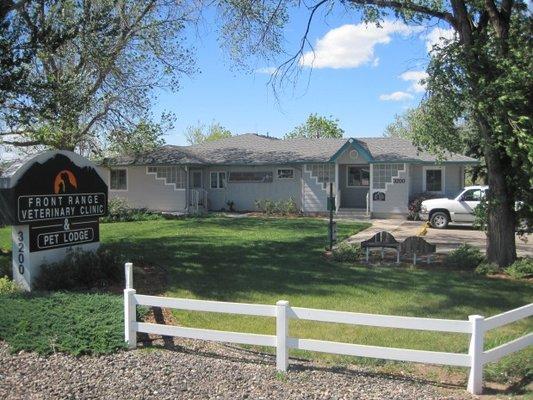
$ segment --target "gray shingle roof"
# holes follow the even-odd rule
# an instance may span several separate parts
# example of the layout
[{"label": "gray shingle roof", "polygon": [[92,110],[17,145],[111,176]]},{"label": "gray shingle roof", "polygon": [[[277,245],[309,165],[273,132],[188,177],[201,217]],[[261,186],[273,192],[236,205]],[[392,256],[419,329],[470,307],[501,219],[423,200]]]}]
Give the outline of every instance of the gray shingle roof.
[{"label": "gray shingle roof", "polygon": [[[348,138],[338,139],[325,138],[315,139],[302,138],[285,140],[253,134],[245,134],[212,142],[190,146],[174,146],[168,145],[146,154],[135,157],[119,157],[104,159],[103,163],[109,165],[120,165],[189,164],[250,165],[313,162],[328,162],[347,142]],[[436,156],[426,152],[419,152],[411,142],[405,139],[388,137],[376,137],[372,138],[354,138],[354,143],[362,147],[370,153],[374,161],[390,162],[395,161],[407,161],[436,162]],[[455,162],[476,163],[475,159],[457,154],[449,154],[445,162]]]}]

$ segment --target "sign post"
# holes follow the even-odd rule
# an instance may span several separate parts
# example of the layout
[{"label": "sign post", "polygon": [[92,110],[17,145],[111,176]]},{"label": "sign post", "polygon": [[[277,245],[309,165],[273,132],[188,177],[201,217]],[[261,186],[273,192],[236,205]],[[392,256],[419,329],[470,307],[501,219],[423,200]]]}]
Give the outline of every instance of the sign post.
[{"label": "sign post", "polygon": [[93,164],[88,160],[74,153],[66,151],[50,151],[39,154],[16,168],[8,170],[0,179],[0,222],[7,225],[12,225],[13,279],[26,290],[30,291],[43,263],[58,262],[65,257],[68,250],[74,248],[86,251],[95,251],[99,245],[99,217],[107,214],[107,186]]},{"label": "sign post", "polygon": [[330,182],[329,195],[327,202],[329,213],[329,227],[328,231],[329,241],[329,250],[331,251],[333,248],[333,243],[336,242],[337,236],[336,223],[333,219],[333,215],[335,208],[335,198],[333,195],[333,183]]}]

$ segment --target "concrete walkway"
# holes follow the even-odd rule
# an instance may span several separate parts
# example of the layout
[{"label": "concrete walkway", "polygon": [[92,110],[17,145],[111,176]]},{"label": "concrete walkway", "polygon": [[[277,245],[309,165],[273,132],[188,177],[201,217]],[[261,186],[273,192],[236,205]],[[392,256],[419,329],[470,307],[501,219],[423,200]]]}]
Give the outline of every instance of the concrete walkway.
[{"label": "concrete walkway", "polygon": [[[486,234],[482,231],[476,230],[470,227],[460,226],[450,226],[446,229],[440,229],[428,228],[424,239],[430,243],[437,244],[437,253],[447,253],[465,243],[475,246],[484,252],[486,244]],[[357,243],[369,239],[375,234],[380,231],[387,231],[392,234],[399,242],[410,236],[414,236],[418,235],[424,226],[424,222],[420,221],[409,221],[397,219],[376,219],[370,221],[373,226],[352,236],[347,241],[353,243]],[[517,237],[516,241],[517,253],[519,257],[528,256],[533,258],[533,235],[526,235],[526,242]]]}]

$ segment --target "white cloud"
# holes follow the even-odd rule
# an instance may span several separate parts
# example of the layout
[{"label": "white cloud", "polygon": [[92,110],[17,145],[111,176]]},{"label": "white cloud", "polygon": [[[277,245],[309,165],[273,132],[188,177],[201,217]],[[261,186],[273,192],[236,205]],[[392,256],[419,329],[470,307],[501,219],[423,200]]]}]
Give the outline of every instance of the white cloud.
[{"label": "white cloud", "polygon": [[428,78],[428,74],[424,71],[408,71],[403,73],[399,76],[403,81],[411,82],[411,85],[408,90],[412,92],[419,93],[423,93],[426,89],[426,85],[421,83],[421,80]]},{"label": "white cloud", "polygon": [[440,46],[444,45],[447,41],[456,39],[456,35],[453,28],[445,29],[437,27],[433,29],[433,30],[423,37],[426,43],[426,48],[429,53],[436,44]]},{"label": "white cloud", "polygon": [[255,72],[258,73],[271,75],[275,73],[277,68],[275,67],[261,67],[263,68],[256,69]]},{"label": "white cloud", "polygon": [[398,91],[388,94],[384,94],[379,96],[379,99],[383,101],[403,101],[413,99],[413,95],[409,93],[400,91]]},{"label": "white cloud", "polygon": [[345,68],[355,68],[367,64],[376,65],[379,61],[374,52],[375,46],[379,44],[386,44],[390,43],[392,35],[397,34],[404,36],[420,31],[420,28],[411,27],[398,21],[384,21],[379,29],[375,24],[347,24],[331,30],[321,38],[317,40],[314,51],[307,51],[300,59],[300,65],[305,67],[322,68],[332,68],[336,69]]}]

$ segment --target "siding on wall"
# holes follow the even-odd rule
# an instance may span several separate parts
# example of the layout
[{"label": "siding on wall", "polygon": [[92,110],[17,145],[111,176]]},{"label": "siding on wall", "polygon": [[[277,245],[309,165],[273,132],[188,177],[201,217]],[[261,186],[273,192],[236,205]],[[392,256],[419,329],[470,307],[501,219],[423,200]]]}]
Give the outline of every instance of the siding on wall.
[{"label": "siding on wall", "polygon": [[[173,185],[168,185],[162,180],[156,179],[155,174],[146,174],[146,166],[129,166],[123,168],[127,169],[127,191],[117,191],[109,189],[109,198],[123,198],[127,200],[130,205],[136,208],[146,208],[155,211],[175,211],[184,212],[186,205],[186,193],[185,189],[175,190]],[[101,166],[98,168],[106,183],[109,187],[109,169]]]},{"label": "siding on wall", "polygon": [[309,173],[304,166],[303,172],[302,187],[302,201],[303,203],[302,212],[327,212],[327,190],[324,188],[322,183],[318,183],[316,178],[312,177],[310,171]]},{"label": "siding on wall", "polygon": [[[462,189],[463,181],[462,177],[463,167],[458,164],[444,164],[445,172],[445,191],[443,196],[448,197],[453,197]],[[424,165],[418,164],[411,164],[409,169],[410,171],[410,196],[423,192],[423,173]]]},{"label": "siding on wall", "polygon": [[[297,205],[298,209],[301,209],[301,166],[283,165],[281,166],[226,166],[205,168],[205,174],[204,187],[208,192],[209,209],[213,210],[228,209],[227,202],[233,200],[235,209],[239,211],[251,211],[256,210],[255,204],[256,200],[273,200],[277,201],[284,200],[293,199]],[[233,182],[229,182],[229,174],[233,171],[269,171],[273,173],[273,182],[269,183],[249,183],[245,182],[239,183]],[[226,172],[227,184],[225,189],[212,189],[210,186],[210,172]],[[294,179],[277,179],[277,168],[290,168],[294,169]]]},{"label": "siding on wall", "polygon": [[408,167],[399,172],[398,178],[405,178],[405,183],[386,184],[386,191],[381,189],[373,189],[371,193],[381,191],[385,192],[385,201],[372,201],[372,213],[378,216],[392,214],[406,214],[408,211],[408,202],[410,186],[409,168]]}]

